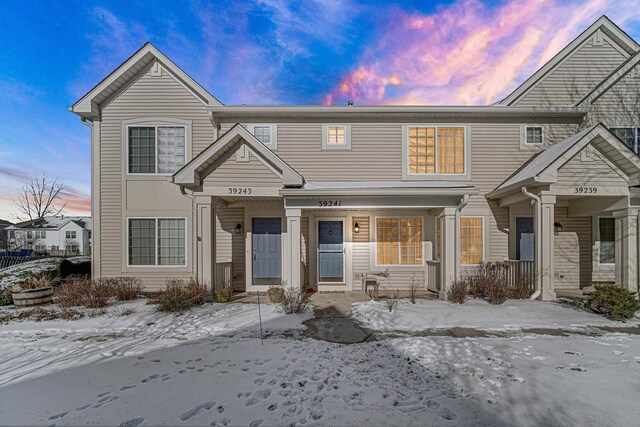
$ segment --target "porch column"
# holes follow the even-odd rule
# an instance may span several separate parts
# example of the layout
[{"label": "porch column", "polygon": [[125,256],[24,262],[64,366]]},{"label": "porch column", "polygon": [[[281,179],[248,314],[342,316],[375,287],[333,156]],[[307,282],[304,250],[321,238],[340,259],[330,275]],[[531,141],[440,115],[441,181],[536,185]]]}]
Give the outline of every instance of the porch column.
[{"label": "porch column", "polygon": [[301,286],[300,274],[301,254],[301,209],[286,209],[287,229],[285,244],[285,255],[283,261],[283,279],[290,287],[299,289]]},{"label": "porch column", "polygon": [[636,207],[614,212],[616,241],[615,266],[615,276],[616,284],[627,290],[634,292],[638,292],[638,231],[639,211]]},{"label": "porch column", "polygon": [[447,292],[450,287],[452,282],[456,280],[457,274],[458,253],[457,236],[459,228],[459,216],[456,208],[444,208],[439,218],[442,222],[441,229],[441,255],[440,282],[441,284],[439,294],[439,298],[443,300],[447,300]]},{"label": "porch column", "polygon": [[197,242],[196,249],[196,258],[197,264],[196,269],[198,281],[206,285],[210,285],[213,291],[215,284],[215,210],[212,197],[196,196],[196,238]]},{"label": "porch column", "polygon": [[[554,210],[555,212],[556,195],[540,194],[541,204],[540,208],[541,222],[534,218],[534,222],[541,225],[541,229],[536,231],[535,242],[540,245],[540,251],[536,252],[540,254],[540,259],[535,261],[540,263],[539,267],[535,269],[541,276],[541,300],[545,301],[550,300],[554,300],[556,296],[554,288],[554,246],[555,228],[554,230],[555,219]],[[537,216],[538,210],[535,211]]]}]

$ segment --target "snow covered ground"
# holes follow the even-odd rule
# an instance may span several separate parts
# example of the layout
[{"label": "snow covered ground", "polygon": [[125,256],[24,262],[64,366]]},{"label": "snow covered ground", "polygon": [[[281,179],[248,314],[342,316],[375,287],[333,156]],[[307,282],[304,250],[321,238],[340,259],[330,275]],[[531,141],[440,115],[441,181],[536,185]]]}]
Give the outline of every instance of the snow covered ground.
[{"label": "snow covered ground", "polygon": [[[43,259],[34,260],[19,264],[0,270],[0,289],[3,289],[24,280],[23,274],[27,273],[31,275],[47,271],[51,271],[56,269],[62,258],[41,258]],[[85,256],[74,257],[68,258],[72,263],[89,262],[91,257]]]},{"label": "snow covered ground", "polygon": [[[298,332],[309,315],[283,316],[268,305],[262,305],[264,326],[271,334],[262,345],[258,335],[257,306],[241,304],[210,304],[178,317],[154,312],[140,302],[126,304],[139,310],[131,316],[105,316],[74,321],[14,322],[0,327],[0,425],[207,425],[538,425],[636,425],[638,413],[637,399],[640,388],[640,336],[623,334],[559,337],[524,335],[508,338],[461,339],[442,337],[412,337],[349,345],[335,344],[294,335],[285,337],[277,332]],[[504,315],[497,309],[493,325]],[[403,304],[397,314],[413,309]],[[490,324],[489,314],[485,314],[484,326]]]},{"label": "snow covered ground", "polygon": [[401,300],[397,310],[390,313],[387,309],[385,303],[372,301],[352,304],[353,317],[368,328],[377,331],[396,331],[413,332],[432,329],[460,327],[490,330],[509,330],[527,328],[580,329],[589,326],[612,326],[619,327],[640,325],[640,319],[633,319],[626,323],[616,322],[597,314],[575,309],[565,304],[525,300],[510,300],[501,305],[491,305],[484,300],[471,299],[461,306],[438,300],[418,300],[415,305],[406,300]]}]

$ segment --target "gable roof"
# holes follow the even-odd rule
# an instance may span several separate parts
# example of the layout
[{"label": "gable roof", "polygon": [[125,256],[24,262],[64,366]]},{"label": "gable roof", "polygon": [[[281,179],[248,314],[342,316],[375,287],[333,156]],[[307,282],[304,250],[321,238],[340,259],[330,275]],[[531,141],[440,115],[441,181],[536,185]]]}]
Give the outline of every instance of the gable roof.
[{"label": "gable roof", "polygon": [[579,101],[574,104],[575,106],[579,106],[583,104],[591,104],[596,101],[611,88],[634,69],[640,62],[640,50],[630,57],[617,68],[608,76],[588,93]]},{"label": "gable roof", "polygon": [[254,135],[241,125],[237,123],[213,143],[171,176],[171,181],[182,186],[193,187],[201,186],[204,179],[226,161],[239,148],[242,143],[246,144],[260,160],[266,166],[281,178],[285,187],[299,187],[304,185],[304,178],[269,148],[256,139]]},{"label": "gable roof", "polygon": [[223,105],[218,100],[187,74],[153,45],[148,41],[137,51],[117,68],[107,76],[68,109],[74,113],[91,120],[99,117],[99,106],[126,85],[132,79],[152,65],[154,61],[158,61],[163,68],[167,70],[202,102],[206,105]]},{"label": "gable roof", "polygon": [[578,49],[599,29],[618,44],[623,50],[632,55],[640,50],[640,45],[607,17],[603,15],[585,30],[524,82],[505,98],[497,103],[500,105],[511,105],[527,93],[538,83],[559,66],[565,59],[571,55]]},{"label": "gable roof", "polygon": [[58,230],[60,229],[69,223],[72,222],[85,229],[91,230],[92,226],[91,217],[75,216],[51,216],[20,222],[6,228],[11,229],[54,229]]},{"label": "gable roof", "polygon": [[567,138],[559,143],[555,144],[533,156],[520,168],[494,190],[487,194],[487,198],[495,198],[515,190],[519,190],[523,185],[531,185],[552,184],[557,182],[557,173],[560,168],[590,143],[591,143],[619,168],[623,173],[632,178],[630,185],[640,185],[640,158],[625,144],[614,135],[602,124],[597,124]]}]

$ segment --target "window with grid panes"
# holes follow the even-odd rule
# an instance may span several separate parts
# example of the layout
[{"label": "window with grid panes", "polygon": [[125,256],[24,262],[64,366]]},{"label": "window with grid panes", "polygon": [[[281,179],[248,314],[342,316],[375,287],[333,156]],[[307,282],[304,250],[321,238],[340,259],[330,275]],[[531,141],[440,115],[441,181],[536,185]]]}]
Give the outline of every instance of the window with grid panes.
[{"label": "window with grid panes", "polygon": [[484,260],[483,247],[483,240],[484,234],[482,217],[462,217],[460,220],[460,235],[461,257],[461,263],[467,265],[479,264]]},{"label": "window with grid panes", "polygon": [[169,266],[186,264],[186,222],[184,218],[131,218],[129,222],[129,265],[158,265]]},{"label": "window with grid panes", "polygon": [[129,265],[156,265],[156,220],[152,218],[150,219],[145,218],[143,219],[129,219]]},{"label": "window with grid panes", "polygon": [[341,126],[330,126],[327,130],[327,145],[344,145],[346,142],[346,128]]},{"label": "window with grid panes", "polygon": [[615,264],[615,218],[599,218],[599,263],[604,264]]},{"label": "window with grid panes", "polygon": [[376,253],[377,265],[420,265],[423,263],[422,240],[422,233],[423,229],[421,217],[388,217],[384,218],[376,218]]},{"label": "window with grid panes", "polygon": [[270,145],[271,143],[271,126],[254,126],[253,129],[253,133],[256,138],[264,144],[266,145]]},{"label": "window with grid panes", "polygon": [[409,134],[408,159],[409,163],[408,168],[410,174],[465,174],[465,133],[463,127],[409,127]]},{"label": "window with grid panes", "polygon": [[526,127],[526,144],[535,145],[539,145],[543,143],[542,135],[543,131],[542,127],[536,126]]},{"label": "window with grid panes", "polygon": [[132,174],[170,174],[176,171],[185,164],[186,131],[184,126],[147,126],[129,127],[128,136],[128,147],[129,151],[128,158],[129,165],[127,170]]},{"label": "window with grid panes", "polygon": [[158,265],[185,265],[185,220],[176,218],[162,218],[158,220]]},{"label": "window with grid panes", "polygon": [[609,130],[621,140],[628,146],[638,154],[640,154],[640,127],[613,127]]},{"label": "window with grid panes", "polygon": [[158,173],[166,174],[175,172],[185,164],[185,128],[181,126],[159,126],[157,129],[157,161]]}]

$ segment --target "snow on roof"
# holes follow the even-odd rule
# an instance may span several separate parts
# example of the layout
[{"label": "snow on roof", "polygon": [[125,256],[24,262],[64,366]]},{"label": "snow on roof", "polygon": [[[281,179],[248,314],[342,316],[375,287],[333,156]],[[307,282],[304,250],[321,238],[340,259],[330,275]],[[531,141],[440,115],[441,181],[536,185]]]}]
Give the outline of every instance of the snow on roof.
[{"label": "snow on roof", "polygon": [[53,216],[21,222],[7,228],[16,229],[40,229],[44,228],[51,229],[59,229],[68,223],[73,222],[82,228],[89,230],[92,230],[92,222],[91,217],[83,216]]}]

